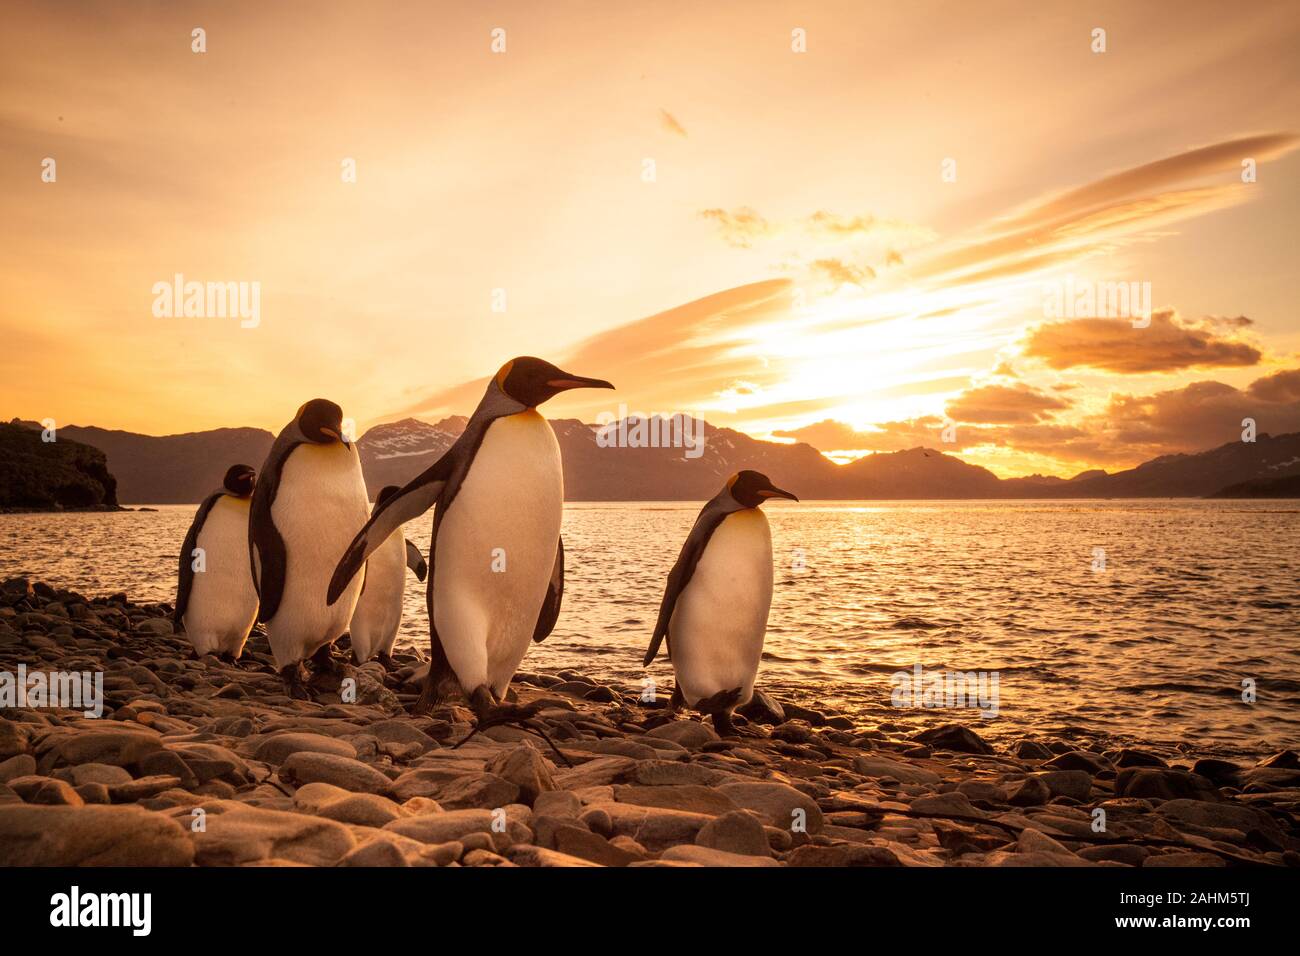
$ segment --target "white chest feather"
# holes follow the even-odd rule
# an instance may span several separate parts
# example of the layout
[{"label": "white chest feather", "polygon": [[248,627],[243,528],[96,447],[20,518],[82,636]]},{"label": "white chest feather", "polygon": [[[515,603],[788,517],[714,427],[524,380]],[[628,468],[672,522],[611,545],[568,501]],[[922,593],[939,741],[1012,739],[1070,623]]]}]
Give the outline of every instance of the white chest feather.
[{"label": "white chest feather", "polygon": [[715,529],[689,583],[678,598],[669,629],[668,639],[675,673],[689,704],[723,691],[742,688],[741,704],[750,698],[761,655],[773,586],[771,534],[764,514],[757,508],[731,514]]},{"label": "white chest feather", "polygon": [[303,444],[294,449],[284,464],[276,497],[271,510],[273,523],[284,541],[286,552],[285,580],[281,602],[274,618],[268,622],[268,637],[279,666],[313,653],[320,645],[335,640],[347,629],[364,577],[357,575],[333,606],[325,603],[332,571],[352,539],[368,518],[368,502],[357,451],[337,443],[329,445]]},{"label": "white chest feather", "polygon": [[434,566],[434,604],[436,629],[452,668],[467,691],[485,682],[502,694],[531,641],[555,561],[563,508],[563,477],[558,444],[548,423],[534,410],[499,419],[490,425],[458,494],[440,521]]},{"label": "white chest feather", "polygon": [[189,600],[183,620],[187,636],[199,654],[228,652],[238,654],[255,620],[258,603],[253,583],[248,554],[249,500],[223,495],[213,504],[197,537],[196,547],[202,551],[200,570],[195,571]]}]

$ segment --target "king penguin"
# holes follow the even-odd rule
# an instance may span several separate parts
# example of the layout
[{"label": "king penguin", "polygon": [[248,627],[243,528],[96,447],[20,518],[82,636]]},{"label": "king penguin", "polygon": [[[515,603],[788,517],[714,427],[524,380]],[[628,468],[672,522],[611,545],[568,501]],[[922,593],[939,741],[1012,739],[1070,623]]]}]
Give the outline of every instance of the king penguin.
[{"label": "king penguin", "polygon": [[[417,546],[403,535],[402,530],[398,528],[366,561],[364,584],[349,626],[353,653],[357,665],[376,657],[387,671],[393,668],[391,652],[402,618],[405,572],[409,568],[422,583],[426,578],[427,565]],[[376,495],[375,510],[400,489],[390,484]]]},{"label": "king penguin", "polygon": [[490,382],[461,436],[438,461],[378,507],[340,560],[329,587],[328,600],[333,605],[368,558],[403,525],[436,505],[426,590],[431,634],[431,664],[416,711],[421,713],[442,700],[449,689],[459,686],[479,718],[479,725],[526,719],[525,709],[503,703],[507,688],[530,643],[548,637],[558,616],[563,590],[564,553],[560,533],[564,492],[560,450],[553,431],[536,407],[563,391],[579,388],[614,388],[607,381],[576,376],[536,357],[518,357],[504,364]]},{"label": "king penguin", "polygon": [[310,656],[318,670],[336,671],[329,646],[346,631],[362,586],[362,578],[350,582],[337,601],[326,604],[323,597],[335,565],[343,555],[355,528],[367,520],[368,500],[356,447],[344,438],[341,407],[325,399],[315,399],[304,404],[277,437],[264,464],[252,498],[248,545],[260,602],[258,619],[265,623],[272,656],[291,697],[310,698],[302,680],[301,662]]},{"label": "king penguin", "polygon": [[796,495],[775,487],[764,474],[747,469],[732,476],[721,491],[702,508],[668,577],[655,629],[643,662],[648,668],[665,637],[676,681],[669,708],[670,713],[683,704],[712,716],[715,727],[722,736],[735,734],[730,713],[750,700],[762,652],[773,587],[773,560],[769,525],[759,506],[773,496],[798,501]]},{"label": "king penguin", "polygon": [[222,486],[206,497],[198,509],[185,537],[180,556],[177,597],[173,619],[175,628],[183,628],[198,657],[211,653],[231,662],[238,658],[257,617],[258,600],[247,557],[247,546],[250,505],[257,473],[246,464],[235,464],[226,471]]}]

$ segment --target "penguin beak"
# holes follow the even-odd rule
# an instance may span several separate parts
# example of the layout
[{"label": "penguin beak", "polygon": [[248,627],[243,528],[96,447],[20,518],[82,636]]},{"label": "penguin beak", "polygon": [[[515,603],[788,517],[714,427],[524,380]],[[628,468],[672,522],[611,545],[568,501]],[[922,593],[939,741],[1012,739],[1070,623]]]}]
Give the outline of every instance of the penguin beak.
[{"label": "penguin beak", "polygon": [[335,429],[323,426],[319,430],[324,434],[326,434],[341,442],[345,448],[351,448],[350,444],[347,440],[343,439],[339,431]]},{"label": "penguin beak", "polygon": [[572,375],[568,373],[562,373],[563,377],[549,380],[547,384],[558,392],[578,388],[595,388],[612,389],[616,388],[609,381]]},{"label": "penguin beak", "polygon": [[760,490],[757,493],[765,499],[769,498],[778,497],[796,501],[800,501],[795,494],[772,486],[768,488]]}]

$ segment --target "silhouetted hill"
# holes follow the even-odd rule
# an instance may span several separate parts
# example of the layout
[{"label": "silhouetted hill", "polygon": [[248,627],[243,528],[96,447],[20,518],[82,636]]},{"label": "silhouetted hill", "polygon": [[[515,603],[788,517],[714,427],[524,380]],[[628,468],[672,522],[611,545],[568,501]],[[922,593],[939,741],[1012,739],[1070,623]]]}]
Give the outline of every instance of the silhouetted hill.
[{"label": "silhouetted hill", "polygon": [[1231,442],[1205,452],[1162,456],[1125,471],[1085,479],[1081,476],[1053,492],[1052,497],[1201,497],[1211,495],[1230,485],[1259,479],[1264,480],[1300,473],[1300,432],[1278,436],[1259,434],[1255,442]]},{"label": "silhouetted hill", "polygon": [[55,441],[45,442],[39,429],[24,423],[0,423],[0,508],[25,510],[114,509],[118,507],[115,478],[108,469],[104,452],[73,440],[62,432],[57,432]]},{"label": "silhouetted hill", "polygon": [[234,463],[247,463],[259,471],[275,437],[268,431],[251,428],[227,428],[165,436],[152,436],[94,427],[66,426],[57,433],[100,449],[107,455],[109,468],[118,479],[118,495],[122,502],[134,504],[196,503],[219,486],[227,468]]},{"label": "silhouetted hill", "polygon": [[1255,479],[1230,485],[1208,496],[1212,498],[1300,498],[1300,473],[1275,478]]}]

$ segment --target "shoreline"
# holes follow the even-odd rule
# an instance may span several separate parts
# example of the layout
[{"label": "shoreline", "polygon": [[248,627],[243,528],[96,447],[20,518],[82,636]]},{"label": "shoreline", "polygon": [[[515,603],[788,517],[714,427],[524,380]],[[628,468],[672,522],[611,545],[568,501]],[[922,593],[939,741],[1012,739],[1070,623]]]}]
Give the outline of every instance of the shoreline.
[{"label": "shoreline", "polygon": [[0,671],[102,671],[106,702],[100,719],[49,708],[0,709],[0,865],[159,865],[890,866],[1299,866],[1300,756],[1284,750],[1251,767],[1185,755],[1171,760],[1135,748],[1097,753],[1080,740],[1023,739],[1002,750],[938,713],[924,730],[813,709],[791,700],[748,708],[747,735],[722,740],[694,714],[668,720],[658,707],[567,670],[558,674],[518,673],[511,689],[521,703],[545,702],[537,719],[562,756],[535,732],[496,726],[454,748],[474,727],[464,702],[446,704],[419,718],[406,713],[418,692],[419,657],[401,652],[393,675],[374,663],[343,670],[356,684],[356,703],[342,703],[337,680],[321,682],[314,702],[288,700],[270,664],[264,635],[256,629],[237,665],[191,659],[188,641],[172,631],[167,604],[134,604],[123,594],[93,599],[21,578],[0,583]]}]

